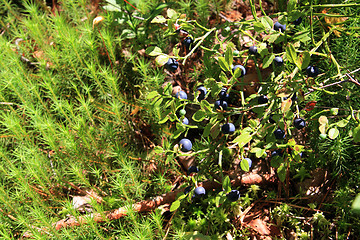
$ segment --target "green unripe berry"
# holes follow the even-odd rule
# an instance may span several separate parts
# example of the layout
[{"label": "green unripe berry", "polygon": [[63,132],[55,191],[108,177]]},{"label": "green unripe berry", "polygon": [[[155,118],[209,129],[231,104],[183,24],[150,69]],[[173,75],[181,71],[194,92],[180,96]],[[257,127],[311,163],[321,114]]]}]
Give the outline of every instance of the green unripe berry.
[{"label": "green unripe berry", "polygon": [[327,134],[320,134],[319,137],[321,140],[325,140],[327,138]]},{"label": "green unripe berry", "polygon": [[185,109],[181,109],[179,112],[180,116],[184,116],[186,114],[186,110]]},{"label": "green unripe berry", "polygon": [[336,108],[331,108],[330,110],[330,114],[336,116],[334,115],[338,115],[338,110],[340,109]]}]

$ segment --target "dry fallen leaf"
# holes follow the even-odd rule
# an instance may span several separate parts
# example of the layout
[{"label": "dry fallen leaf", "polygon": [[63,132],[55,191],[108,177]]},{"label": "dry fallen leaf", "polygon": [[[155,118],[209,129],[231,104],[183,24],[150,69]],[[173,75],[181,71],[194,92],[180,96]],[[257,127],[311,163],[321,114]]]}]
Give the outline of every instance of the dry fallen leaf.
[{"label": "dry fallen leaf", "polygon": [[[331,17],[325,16],[324,18],[325,22],[329,25],[331,25],[327,27],[330,29],[334,27],[338,29],[343,29],[341,24],[338,25],[338,23],[341,23],[347,20],[349,18],[347,17]],[[340,32],[336,30],[333,30],[334,34],[338,37],[340,37]],[[321,12],[325,14],[326,14],[329,9],[325,9]],[[333,15],[338,15],[340,14],[334,13],[330,13]]]}]

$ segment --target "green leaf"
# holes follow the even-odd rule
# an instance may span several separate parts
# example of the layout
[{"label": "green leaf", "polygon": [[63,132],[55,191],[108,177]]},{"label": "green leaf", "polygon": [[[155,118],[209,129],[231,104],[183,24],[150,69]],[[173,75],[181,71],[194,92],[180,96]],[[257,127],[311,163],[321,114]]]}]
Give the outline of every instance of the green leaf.
[{"label": "green leaf", "polygon": [[297,0],[289,0],[287,6],[287,12],[290,13],[296,8]]},{"label": "green leaf", "polygon": [[156,153],[159,154],[164,152],[164,150],[161,146],[157,146],[152,150]]},{"label": "green leaf", "polygon": [[243,159],[242,159],[240,163],[240,166],[243,171],[248,172],[249,170],[249,164],[247,160]]},{"label": "green leaf", "polygon": [[255,22],[253,25],[255,31],[259,33],[263,32],[266,28],[263,24],[264,23],[259,22]]},{"label": "green leaf", "polygon": [[147,54],[151,56],[157,56],[161,54],[162,54],[162,52],[160,48],[156,46],[151,46],[147,48],[145,52]]},{"label": "green leaf", "polygon": [[163,23],[167,22],[167,20],[164,16],[160,15],[156,16],[156,17],[152,19],[151,23]]},{"label": "green leaf", "polygon": [[146,99],[151,99],[159,95],[160,94],[156,91],[153,91],[149,93],[148,94],[146,97]]},{"label": "green leaf", "polygon": [[282,156],[275,156],[271,158],[271,163],[270,161],[271,167],[276,168],[278,168],[281,164],[282,162],[283,164],[284,158],[283,160]]},{"label": "green leaf", "polygon": [[349,122],[350,121],[346,119],[342,119],[342,120],[336,123],[337,126],[342,128],[346,126]]},{"label": "green leaf", "polygon": [[360,212],[360,194],[358,194],[353,202],[351,207],[353,211],[357,214],[359,214]]},{"label": "green leaf", "polygon": [[170,8],[167,9],[167,14],[168,18],[176,18],[177,16],[177,15],[176,11]]},{"label": "green leaf", "polygon": [[241,147],[245,145],[246,144],[251,141],[252,137],[249,132],[244,132],[242,133],[233,140],[233,143],[238,143],[239,147]]},{"label": "green leaf", "polygon": [[281,34],[279,33],[273,33],[267,37],[266,36],[266,40],[270,43],[273,43],[278,39]]},{"label": "green leaf", "polygon": [[294,45],[290,43],[286,46],[286,54],[287,58],[291,63],[296,64],[297,62],[297,57]]},{"label": "green leaf", "polygon": [[225,55],[225,59],[229,66],[233,63],[233,51],[230,46],[231,45],[227,45]]},{"label": "green leaf", "polygon": [[214,139],[219,135],[220,131],[220,127],[219,122],[216,122],[211,128],[210,134],[213,139]]},{"label": "green leaf", "polygon": [[298,58],[297,61],[297,66],[300,66],[301,69],[304,69],[309,66],[311,57],[309,53],[310,52],[305,51],[301,53],[300,53]]},{"label": "green leaf", "polygon": [[229,176],[226,176],[224,180],[223,179],[223,183],[222,186],[226,194],[227,193],[231,191],[231,182]]},{"label": "green leaf", "polygon": [[166,64],[170,57],[169,56],[164,54],[162,54],[158,55],[155,59],[156,63],[158,66],[162,66]]},{"label": "green leaf", "polygon": [[273,61],[275,57],[274,55],[269,55],[265,57],[263,61],[263,69],[264,69],[270,66],[270,65]]},{"label": "green leaf", "polygon": [[261,158],[264,154],[265,153],[265,149],[258,149],[260,150],[256,151],[255,155],[257,158]]},{"label": "green leaf", "polygon": [[270,17],[266,16],[263,17],[262,18],[261,16],[260,21],[267,31],[268,30],[269,30],[273,28],[273,21]]},{"label": "green leaf", "polygon": [[214,125],[210,122],[205,126],[203,134],[204,139],[205,138],[207,138],[210,134],[211,127]]},{"label": "green leaf", "polygon": [[207,116],[206,112],[202,110],[198,110],[192,117],[193,120],[197,122],[199,122],[203,121],[206,117]]},{"label": "green leaf", "polygon": [[170,211],[170,212],[174,212],[176,210],[180,207],[180,202],[181,201],[177,200],[175,201],[171,204]]},{"label": "green leaf", "polygon": [[224,57],[219,57],[218,60],[220,66],[223,71],[228,72],[229,70],[229,66]]},{"label": "green leaf", "polygon": [[220,79],[222,83],[227,84],[228,83],[228,79],[225,73],[222,71],[219,76]]},{"label": "green leaf", "polygon": [[177,128],[177,130],[173,133],[172,138],[175,139],[179,137],[186,129],[183,125],[184,124],[176,124]]},{"label": "green leaf", "polygon": [[353,134],[354,142],[356,143],[360,142],[360,125],[358,126],[353,130]]},{"label": "green leaf", "polygon": [[281,182],[284,182],[286,177],[286,168],[284,164],[285,163],[282,163],[277,170],[278,176]]},{"label": "green leaf", "polygon": [[106,2],[110,4],[103,6],[104,9],[108,11],[116,11],[121,12],[122,10],[121,11],[121,6],[115,2],[117,1],[115,0],[106,0]]},{"label": "green leaf", "polygon": [[339,130],[336,128],[332,128],[328,131],[328,135],[330,139],[335,139],[337,138],[339,134]]}]

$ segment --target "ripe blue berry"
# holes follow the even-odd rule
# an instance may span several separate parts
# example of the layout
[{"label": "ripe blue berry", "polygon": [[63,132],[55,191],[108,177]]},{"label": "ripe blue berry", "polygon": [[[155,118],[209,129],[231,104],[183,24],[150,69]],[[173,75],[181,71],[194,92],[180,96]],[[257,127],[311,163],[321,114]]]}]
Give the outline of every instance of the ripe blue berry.
[{"label": "ripe blue berry", "polygon": [[279,23],[280,22],[275,22],[274,26],[274,30],[278,31],[281,27],[283,25]]},{"label": "ripe blue berry", "polygon": [[258,104],[264,104],[268,103],[268,97],[265,95],[263,95],[259,97],[258,100]]},{"label": "ripe blue berry", "polygon": [[232,68],[232,72],[235,73],[235,71],[238,67],[242,72],[241,73],[241,77],[245,75],[246,73],[246,69],[241,65],[236,65]]},{"label": "ripe blue berry", "polygon": [[228,106],[227,102],[223,100],[217,100],[214,105],[215,105],[215,109],[224,110],[226,110]]},{"label": "ripe blue berry", "polygon": [[179,143],[180,145],[181,151],[186,152],[190,151],[192,147],[192,144],[190,140],[186,138],[182,138],[184,139],[181,139]]},{"label": "ripe blue berry", "polygon": [[206,194],[206,190],[202,187],[199,187],[195,188],[194,192],[195,196],[204,196]]},{"label": "ripe blue berry", "polygon": [[302,18],[300,17],[294,21],[293,22],[294,25],[300,25],[302,21]]},{"label": "ripe blue berry", "polygon": [[176,93],[175,96],[176,98],[183,99],[187,99],[187,95],[184,91],[180,91]]},{"label": "ripe blue berry", "polygon": [[188,118],[184,117],[182,121],[183,124],[188,125],[189,123],[189,122]]},{"label": "ripe blue berry", "polygon": [[284,31],[285,33],[286,28],[286,24],[282,25],[280,26],[282,27],[280,27],[283,33]]},{"label": "ripe blue berry", "polygon": [[199,172],[199,168],[196,166],[190,166],[188,169],[187,174],[194,173],[198,173]]},{"label": "ripe blue berry", "polygon": [[228,123],[224,124],[221,128],[222,132],[225,134],[231,134],[235,132],[235,127],[233,123]]},{"label": "ripe blue berry", "polygon": [[194,42],[192,38],[190,37],[186,37],[183,41],[183,43],[187,50],[190,50],[192,43]]},{"label": "ripe blue berry", "polygon": [[184,190],[184,194],[186,195],[190,192],[192,187],[190,186],[186,187]]},{"label": "ripe blue berry", "polygon": [[285,137],[285,132],[283,130],[279,128],[280,129],[276,129],[274,132],[275,138],[278,139],[284,139]]},{"label": "ripe blue berry", "polygon": [[249,53],[253,55],[256,55],[258,51],[256,46],[251,46],[249,49]]},{"label": "ripe blue berry", "polygon": [[304,119],[300,118],[296,118],[293,123],[294,123],[295,128],[299,129],[299,130],[305,127],[306,125],[306,123]]},{"label": "ripe blue berry", "polygon": [[271,156],[272,157],[278,156],[282,156],[283,154],[283,152],[279,149],[277,150],[272,151]]},{"label": "ripe blue berry", "polygon": [[277,55],[274,59],[275,64],[278,66],[279,66],[283,65],[283,61],[282,57],[278,56]]},{"label": "ripe blue berry", "polygon": [[165,65],[166,69],[171,72],[175,72],[177,69],[179,65],[178,61],[177,60],[173,58],[169,58],[168,62]]},{"label": "ripe blue berry", "polygon": [[207,93],[207,89],[203,86],[201,86],[197,88],[197,91],[199,91],[198,100],[199,101],[203,100],[203,98],[204,100]]},{"label": "ripe blue berry", "polygon": [[310,77],[315,77],[319,74],[319,70],[316,66],[310,65],[306,68],[306,72],[309,78]]},{"label": "ripe blue berry", "polygon": [[229,94],[227,94],[227,88],[222,88],[222,90],[220,92],[218,96],[219,96],[220,100],[225,100],[225,101],[229,98]]},{"label": "ripe blue berry", "polygon": [[240,192],[237,190],[231,190],[227,195],[227,199],[232,202],[233,202],[237,201],[240,197]]}]

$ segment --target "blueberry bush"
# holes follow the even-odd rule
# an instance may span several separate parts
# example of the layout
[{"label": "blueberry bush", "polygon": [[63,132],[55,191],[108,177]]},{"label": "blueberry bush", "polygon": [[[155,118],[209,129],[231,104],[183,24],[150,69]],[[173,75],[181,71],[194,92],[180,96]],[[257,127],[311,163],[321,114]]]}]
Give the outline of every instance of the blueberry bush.
[{"label": "blueberry bush", "polygon": [[15,1],[0,0],[0,7],[0,64],[0,157],[3,163],[0,167],[0,235],[5,239],[23,238],[70,239],[265,239],[356,239],[360,232],[359,209],[360,154],[359,47],[360,10],[358,1],[291,0],[277,1],[200,0],[196,1],[123,0]]}]

